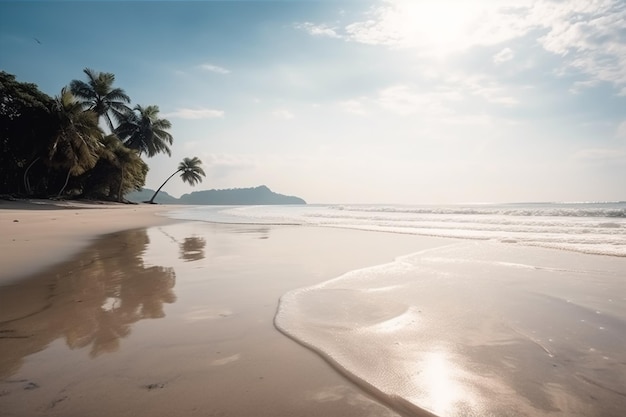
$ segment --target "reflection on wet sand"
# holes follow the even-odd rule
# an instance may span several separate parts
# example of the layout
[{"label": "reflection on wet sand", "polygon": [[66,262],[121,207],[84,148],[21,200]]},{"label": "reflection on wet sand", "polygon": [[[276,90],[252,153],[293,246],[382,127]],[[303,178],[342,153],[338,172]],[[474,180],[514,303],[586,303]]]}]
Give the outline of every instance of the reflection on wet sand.
[{"label": "reflection on wet sand", "polygon": [[25,357],[44,349],[56,339],[63,338],[70,349],[89,348],[90,357],[96,357],[104,353],[118,350],[122,339],[131,333],[132,324],[142,319],[153,319],[165,317],[164,304],[177,301],[174,293],[175,275],[173,268],[144,265],[143,254],[150,240],[145,229],[116,233],[106,239],[98,240],[74,259],[54,268],[7,286],[0,287],[0,377],[7,377],[19,370]]},{"label": "reflection on wet sand", "polygon": [[206,240],[201,237],[193,236],[185,238],[179,245],[180,249],[180,258],[185,261],[195,261],[203,259],[205,257],[204,253],[204,249],[206,245]]}]

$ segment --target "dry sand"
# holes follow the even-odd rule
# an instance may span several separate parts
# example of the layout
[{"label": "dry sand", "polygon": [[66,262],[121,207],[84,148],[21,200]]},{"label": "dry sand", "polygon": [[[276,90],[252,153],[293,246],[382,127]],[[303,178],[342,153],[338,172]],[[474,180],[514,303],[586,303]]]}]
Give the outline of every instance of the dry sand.
[{"label": "dry sand", "polygon": [[[165,221],[151,214],[164,208],[141,207],[126,208],[33,210],[1,210],[3,234],[0,256],[7,277],[23,276],[18,280],[8,278],[0,287],[0,409],[3,416],[349,416],[398,416],[395,412],[374,400],[340,375],[315,354],[279,333],[272,324],[279,298],[286,291],[324,281],[354,269],[391,261],[395,256],[449,243],[445,240],[354,231],[295,227],[228,226],[199,223],[180,223],[110,234],[97,240],[95,235]],[[73,253],[69,259],[41,270],[44,265]],[[32,253],[45,254],[31,264]],[[37,272],[24,276],[26,269]]]},{"label": "dry sand", "polygon": [[0,284],[32,273],[46,266],[64,259],[84,247],[97,236],[127,229],[170,223],[172,219],[155,215],[172,209],[162,205],[149,205],[105,204],[84,202],[43,200],[15,201],[0,200],[0,249],[2,264],[0,271]]}]

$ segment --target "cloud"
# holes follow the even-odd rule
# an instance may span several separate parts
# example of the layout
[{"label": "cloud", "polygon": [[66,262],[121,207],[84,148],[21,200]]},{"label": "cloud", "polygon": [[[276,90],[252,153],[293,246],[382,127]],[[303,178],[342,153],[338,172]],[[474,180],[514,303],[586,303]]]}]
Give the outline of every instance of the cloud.
[{"label": "cloud", "polygon": [[579,151],[574,154],[574,158],[579,160],[588,161],[618,161],[622,160],[626,161],[626,150],[617,148],[591,148],[585,149]]},{"label": "cloud", "polygon": [[[595,2],[583,1],[574,1],[563,4],[559,3],[541,2],[533,10],[538,23],[550,30],[537,41],[548,51],[563,57],[565,69],[576,71],[586,75],[592,81],[608,82],[619,88],[619,95],[626,95],[626,32],[623,28],[626,17],[626,8],[623,3],[617,0],[600,0]],[[577,87],[586,85],[580,83]],[[587,86],[596,84],[591,83]]]},{"label": "cloud", "polygon": [[208,153],[202,155],[202,159],[207,170],[214,179],[226,178],[236,172],[245,171],[257,168],[260,164],[256,156],[241,154],[224,154]]},{"label": "cloud", "polygon": [[483,2],[479,4],[473,2],[443,1],[386,0],[380,7],[374,8],[367,14],[366,20],[354,22],[346,26],[346,38],[354,42],[403,48],[416,48],[427,54],[439,54],[462,50],[475,45],[494,45],[524,35],[530,30],[530,26],[520,23],[520,16],[524,9],[509,7],[513,4],[525,4],[524,0],[515,2],[504,0],[497,2]]},{"label": "cloud", "polygon": [[513,50],[507,47],[503,49],[499,52],[493,56],[493,62],[496,64],[500,64],[511,60],[514,58],[514,54]]},{"label": "cloud", "polygon": [[225,114],[224,110],[204,109],[195,109],[183,108],[170,113],[165,114],[164,117],[178,118],[192,120],[204,119],[223,118]]},{"label": "cloud", "polygon": [[295,29],[303,30],[313,36],[327,37],[334,38],[340,38],[341,36],[332,28],[326,25],[322,24],[317,25],[313,23],[309,22],[305,22],[303,23],[299,23],[294,25]]},{"label": "cloud", "polygon": [[228,69],[218,66],[210,64],[203,64],[198,67],[204,70],[220,74],[228,74],[232,72]]},{"label": "cloud", "polygon": [[[542,0],[509,0],[470,2],[449,0],[431,1],[399,0],[383,0],[379,6],[371,8],[362,19],[347,24],[342,28],[330,28],[324,25],[305,24],[302,28],[312,34],[339,37],[346,41],[397,48],[414,48],[419,56],[438,56],[452,54],[474,48],[500,45],[505,42],[522,39],[542,47],[544,51],[560,57],[560,73],[564,75],[572,73],[585,76],[586,80],[611,83],[621,95],[626,96],[626,32],[623,25],[626,20],[626,7],[623,0],[572,0],[564,1]],[[493,57],[494,63],[500,64],[513,58],[513,51],[509,48],[504,48]],[[572,88],[576,91],[581,88],[596,85],[582,81]]]},{"label": "cloud", "polygon": [[279,109],[272,112],[272,115],[277,118],[285,120],[290,120],[294,118],[295,116],[290,111],[283,109]]},{"label": "cloud", "polygon": [[363,98],[359,99],[352,99],[343,101],[338,103],[338,105],[343,111],[354,114],[359,115],[363,115],[367,114],[363,101]]}]

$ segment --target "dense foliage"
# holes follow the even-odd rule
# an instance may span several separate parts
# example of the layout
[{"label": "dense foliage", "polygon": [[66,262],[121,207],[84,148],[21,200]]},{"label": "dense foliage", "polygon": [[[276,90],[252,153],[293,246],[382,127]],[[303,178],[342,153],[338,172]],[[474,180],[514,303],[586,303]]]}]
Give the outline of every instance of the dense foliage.
[{"label": "dense foliage", "polygon": [[[128,106],[130,99],[122,89],[113,87],[115,75],[84,69],[87,81],[73,80],[55,99],[40,91],[35,84],[18,82],[15,76],[0,70],[0,194],[45,197],[78,197],[104,199],[121,201],[127,192],[142,189],[149,168],[141,158],[142,153],[150,157],[162,152],[169,154],[173,138],[167,130],[171,128],[171,122],[158,118],[158,106],[136,106],[132,109]],[[100,127],[101,123],[109,129],[109,135]]]}]

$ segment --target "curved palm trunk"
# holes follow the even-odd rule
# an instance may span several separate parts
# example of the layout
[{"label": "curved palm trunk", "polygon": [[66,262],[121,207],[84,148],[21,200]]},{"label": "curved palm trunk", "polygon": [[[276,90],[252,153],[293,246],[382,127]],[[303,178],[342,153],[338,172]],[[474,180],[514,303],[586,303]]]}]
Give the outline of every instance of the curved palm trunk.
[{"label": "curved palm trunk", "polygon": [[68,184],[71,172],[71,169],[69,169],[67,174],[65,182],[62,188],[59,192],[57,196],[57,198],[60,198],[61,196]]},{"label": "curved palm trunk", "polygon": [[31,195],[32,193],[28,176],[28,173],[31,168],[41,157],[37,157],[29,164],[24,173],[24,179],[23,177],[24,184],[27,194],[27,195]]},{"label": "curved palm trunk", "polygon": [[180,170],[175,171],[171,176],[167,178],[163,184],[158,188],[148,203],[153,204],[154,204],[154,199],[155,199],[157,195],[166,183],[174,176],[178,173],[182,171],[182,170],[178,169]]}]

